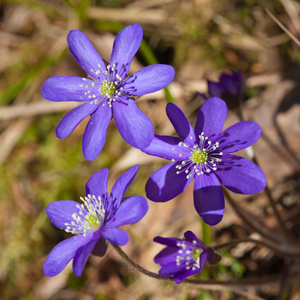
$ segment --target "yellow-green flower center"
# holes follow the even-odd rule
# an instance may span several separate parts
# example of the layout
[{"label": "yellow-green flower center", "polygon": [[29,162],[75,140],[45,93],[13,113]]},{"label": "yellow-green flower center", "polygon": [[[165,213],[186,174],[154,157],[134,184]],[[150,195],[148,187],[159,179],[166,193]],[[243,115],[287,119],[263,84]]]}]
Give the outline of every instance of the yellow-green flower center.
[{"label": "yellow-green flower center", "polygon": [[198,248],[194,250],[192,256],[195,262],[198,262],[199,261],[200,253],[200,248],[199,250]]},{"label": "yellow-green flower center", "polygon": [[100,92],[104,95],[110,97],[114,95],[116,91],[116,87],[114,82],[106,81],[106,80],[101,83]]},{"label": "yellow-green flower center", "polygon": [[205,151],[206,150],[196,149],[193,152],[192,150],[191,156],[191,160],[195,163],[202,163],[207,161],[208,155]]},{"label": "yellow-green flower center", "polygon": [[89,225],[90,228],[98,229],[99,228],[101,224],[99,224],[99,220],[93,215],[94,214],[88,213],[85,218],[85,225]]}]

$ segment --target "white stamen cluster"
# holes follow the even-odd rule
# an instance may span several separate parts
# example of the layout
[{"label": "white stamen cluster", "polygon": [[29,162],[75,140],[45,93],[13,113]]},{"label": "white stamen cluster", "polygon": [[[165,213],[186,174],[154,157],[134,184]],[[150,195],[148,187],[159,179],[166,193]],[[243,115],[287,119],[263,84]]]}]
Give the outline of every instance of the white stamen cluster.
[{"label": "white stamen cluster", "polygon": [[184,242],[180,242],[176,243],[177,247],[181,248],[178,252],[179,255],[176,256],[176,264],[177,266],[184,265],[184,266],[186,270],[191,270],[189,269],[195,270],[200,268],[200,250],[195,244],[193,240],[193,243],[196,247],[192,247],[185,242],[183,241]]},{"label": "white stamen cluster", "polygon": [[97,199],[95,195],[89,195],[85,197],[80,197],[84,204],[76,205],[78,209],[78,213],[72,213],[72,217],[74,221],[71,221],[71,223],[65,223],[65,231],[74,234],[83,234],[85,237],[87,233],[96,230],[100,228],[104,221],[105,215],[105,211],[100,195]]},{"label": "white stamen cluster", "polygon": [[[219,146],[218,142],[213,143],[207,139],[209,138],[204,136],[204,131],[199,136],[199,144],[195,144],[191,146],[183,142],[179,142],[179,146],[184,148],[190,151],[190,155],[187,159],[182,160],[180,164],[176,165],[176,169],[178,169],[177,174],[184,172],[187,174],[186,177],[188,179],[194,175],[195,172],[198,175],[202,175],[205,173],[210,173],[212,170],[215,171],[217,170],[217,163],[223,161],[220,157],[224,153],[220,152],[215,152]],[[179,156],[186,156],[186,154],[180,153]],[[193,141],[193,136],[189,138]],[[173,150],[177,150],[174,147]],[[174,159],[171,161],[175,161]]]}]

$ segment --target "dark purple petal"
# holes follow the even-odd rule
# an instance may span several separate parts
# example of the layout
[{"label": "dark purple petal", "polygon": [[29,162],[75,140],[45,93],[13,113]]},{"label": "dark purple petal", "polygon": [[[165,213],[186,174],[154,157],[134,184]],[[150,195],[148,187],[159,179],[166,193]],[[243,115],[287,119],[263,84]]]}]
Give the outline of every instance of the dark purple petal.
[{"label": "dark purple petal", "polygon": [[108,246],[106,241],[103,237],[102,234],[101,236],[97,241],[92,251],[92,254],[96,256],[103,257],[106,253]]},{"label": "dark purple petal", "polygon": [[110,194],[111,201],[115,207],[119,207],[120,204],[127,189],[133,180],[139,168],[139,164],[131,168],[126,172],[119,177],[114,184],[111,190],[111,196]]},{"label": "dark purple petal", "polygon": [[191,231],[187,231],[184,233],[184,237],[189,240],[196,241],[197,245],[196,243],[197,247],[202,248],[202,246],[197,236]]},{"label": "dark purple petal", "polygon": [[110,60],[111,67],[115,66],[116,72],[123,80],[128,73],[129,67],[133,58],[137,51],[142,41],[143,31],[142,27],[138,24],[133,24],[126,27],[118,33],[114,41],[112,53]]},{"label": "dark purple petal", "polygon": [[193,177],[186,178],[186,172],[181,172],[180,174],[176,174],[177,171],[176,166],[179,162],[173,162],[164,166],[157,170],[151,175],[146,184],[145,188],[146,192],[146,196],[151,200],[157,202],[165,202],[172,199],[184,191],[191,181]]},{"label": "dark purple petal", "polygon": [[73,261],[73,269],[75,276],[81,276],[84,268],[89,257],[94,247],[97,242],[97,240],[93,240],[81,247],[76,251]]},{"label": "dark purple petal", "polygon": [[101,232],[104,238],[110,242],[111,243],[117,246],[122,246],[128,243],[129,239],[129,237],[127,233],[123,230],[118,228],[113,228],[103,227],[102,229],[101,227]]},{"label": "dark purple petal", "polygon": [[181,140],[175,137],[169,136],[163,136],[155,135],[152,141],[149,146],[141,150],[146,154],[156,156],[170,160],[174,159],[175,160],[180,160],[188,158],[191,154],[189,149],[182,147],[178,145],[181,141]]},{"label": "dark purple petal", "polygon": [[204,131],[204,136],[209,138],[212,142],[221,132],[227,115],[227,108],[226,103],[222,100],[218,98],[214,97],[215,98],[210,98],[204,102],[199,111],[195,127],[195,133],[197,137],[197,141],[199,141],[199,135]]},{"label": "dark purple petal", "polygon": [[[99,83],[96,82],[90,79],[80,77],[70,76],[54,76],[47,79],[43,85],[41,89],[42,96],[46,99],[52,101],[58,102],[63,101],[77,101],[81,102],[86,101],[91,101],[89,96],[94,94],[99,96]],[[90,93],[88,94],[88,90]]]},{"label": "dark purple petal", "polygon": [[227,188],[232,191],[236,193],[245,194],[253,194],[258,192],[264,189],[266,185],[266,178],[263,172],[257,165],[250,161],[244,158],[234,155],[227,155],[222,158],[222,162],[218,164],[218,168],[215,172],[221,183]]},{"label": "dark purple petal", "polygon": [[218,224],[222,219],[224,212],[224,206],[225,208],[224,200],[224,196],[219,181],[214,173],[199,175],[195,176],[194,191],[194,204],[195,208],[198,213],[203,219],[205,223],[212,226]]},{"label": "dark purple petal", "polygon": [[176,104],[172,103],[168,103],[166,109],[166,110],[168,117],[173,125],[175,130],[179,136],[182,140],[184,142],[191,146],[193,146],[196,140],[194,131],[190,123],[182,111]]},{"label": "dark purple petal", "polygon": [[167,247],[162,250],[154,257],[154,261],[156,264],[160,264],[161,266],[176,262],[176,257],[178,256],[178,252],[179,248],[177,247]]},{"label": "dark purple petal", "polygon": [[80,205],[79,203],[71,200],[62,200],[60,201],[56,201],[49,204],[46,208],[46,213],[53,225],[60,229],[64,230],[68,227],[64,224],[67,223],[71,224],[74,220],[72,216],[73,212],[79,214],[79,210],[81,210],[77,207]]},{"label": "dark purple petal", "polygon": [[91,114],[97,109],[99,105],[92,104],[92,105],[88,102],[87,102],[73,109],[66,114],[62,119],[56,128],[56,133],[57,137],[61,139],[66,137],[73,132],[73,131],[80,122],[85,118]]},{"label": "dark purple petal", "polygon": [[209,264],[213,265],[218,263],[222,258],[220,254],[219,254],[213,249],[209,247],[208,246],[206,251],[207,253],[207,260]]},{"label": "dark purple petal", "polygon": [[148,210],[148,205],[147,201],[144,197],[140,196],[134,196],[129,198],[128,198],[123,202],[121,204],[116,212],[112,221],[108,222],[109,223],[105,225],[111,227],[117,227],[122,225],[133,224],[137,222],[143,218],[147,212]]},{"label": "dark purple petal", "polygon": [[208,253],[207,251],[203,251],[200,255],[199,259],[200,261],[199,265],[200,265],[198,272],[200,273],[204,267],[207,261],[208,257]]},{"label": "dark purple petal", "polygon": [[124,87],[123,93],[133,95],[142,95],[155,92],[165,87],[171,83],[174,78],[175,74],[175,70],[172,66],[159,64],[150,65],[138,71],[124,80],[123,89]]},{"label": "dark purple petal", "polygon": [[177,247],[178,249],[177,243],[181,243],[182,241],[182,239],[174,238],[166,238],[158,236],[154,238],[153,241],[164,245],[172,247]]},{"label": "dark purple petal", "polygon": [[177,273],[173,278],[174,281],[178,284],[182,283],[184,279],[191,276],[195,274],[199,274],[200,270],[201,269],[197,268],[194,270],[192,268],[188,270],[185,270],[182,272]]},{"label": "dark purple petal", "polygon": [[92,160],[96,159],[101,152],[105,142],[107,130],[110,121],[112,116],[111,108],[107,105],[100,105],[98,109],[92,114],[90,119],[87,125],[83,136],[82,145],[82,149],[84,157],[88,160]]},{"label": "dark purple petal", "polygon": [[86,195],[94,195],[97,199],[99,195],[103,198],[106,197],[107,191],[107,183],[108,179],[109,171],[107,168],[103,168],[96,172],[87,182],[85,187],[85,191]]},{"label": "dark purple petal", "polygon": [[261,132],[261,127],[256,122],[250,121],[244,121],[237,123],[227,129],[218,136],[217,139],[220,145],[218,150],[224,153],[230,153],[238,151],[246,148],[250,146],[256,142],[260,136]]},{"label": "dark purple petal", "polygon": [[63,241],[56,245],[50,253],[47,258],[44,264],[43,269],[45,275],[51,277],[55,276],[61,272],[65,267],[70,260],[74,257],[77,250],[88,243],[94,238],[93,234],[89,234],[85,236],[81,235],[77,235]]},{"label": "dark purple petal", "polygon": [[150,144],[153,139],[154,135],[154,130],[153,125],[151,121],[146,114],[143,113],[137,106],[135,102],[131,99],[123,97],[118,97],[119,100],[113,104],[113,116],[115,120],[116,125],[123,139],[130,145],[136,148],[141,149],[145,148]]},{"label": "dark purple petal", "polygon": [[[97,80],[101,81],[106,79],[106,75],[101,72],[106,70],[105,64],[100,56],[86,35],[82,32],[78,30],[71,30],[68,35],[67,40],[70,52],[73,56],[79,65],[82,67],[84,71]],[[102,71],[98,74],[94,73],[98,70]]]},{"label": "dark purple petal", "polygon": [[219,98],[221,97],[223,92],[225,92],[225,91],[221,84],[217,82],[212,82],[214,81],[207,80],[208,88],[208,92],[211,97],[219,97]]}]

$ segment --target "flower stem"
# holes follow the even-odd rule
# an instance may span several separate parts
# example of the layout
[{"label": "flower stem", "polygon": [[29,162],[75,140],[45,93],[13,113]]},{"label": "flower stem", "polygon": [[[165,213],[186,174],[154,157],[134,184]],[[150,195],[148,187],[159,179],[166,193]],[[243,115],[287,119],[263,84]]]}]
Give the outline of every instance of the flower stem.
[{"label": "flower stem", "polygon": [[[184,279],[183,282],[197,285],[214,285],[237,286],[251,286],[273,283],[278,281],[282,278],[281,274],[277,274],[279,275],[249,278],[234,280],[223,280],[207,279],[203,280],[199,279]],[[160,275],[156,273],[148,271],[134,261],[119,247],[115,245],[111,244],[120,256],[128,263],[134,268],[146,275],[153,278],[161,280],[171,281],[173,277]],[[300,274],[291,274],[287,277],[294,277]]]}]

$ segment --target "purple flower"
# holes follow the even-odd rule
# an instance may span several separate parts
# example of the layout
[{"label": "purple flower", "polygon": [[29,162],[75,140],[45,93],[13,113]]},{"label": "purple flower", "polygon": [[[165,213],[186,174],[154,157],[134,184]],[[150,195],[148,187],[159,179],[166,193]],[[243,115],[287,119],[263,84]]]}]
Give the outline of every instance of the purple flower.
[{"label": "purple flower", "polygon": [[161,266],[159,273],[160,275],[169,276],[173,276],[172,279],[178,284],[182,282],[185,278],[195,274],[200,274],[207,261],[211,264],[215,264],[219,262],[222,257],[211,248],[206,246],[203,242],[199,240],[193,232],[188,231],[184,233],[184,239],[172,238],[155,237],[153,241],[168,246],[154,257],[154,262]]},{"label": "purple flower", "polygon": [[43,97],[51,101],[76,101],[85,103],[66,114],[56,128],[56,134],[58,138],[66,138],[84,118],[91,115],[83,136],[82,147],[85,158],[93,161],[100,153],[105,142],[108,124],[113,116],[120,134],[127,143],[134,147],[141,149],[149,145],[153,138],[154,134],[153,126],[150,120],[137,106],[132,98],[157,91],[165,87],[173,80],[175,72],[172,66],[166,65],[150,65],[127,77],[130,64],[142,41],[143,31],[139,24],[134,24],[126,27],[115,38],[109,65],[105,64],[85,34],[77,30],[70,31],[67,39],[70,52],[78,63],[93,79],[71,76],[55,76],[47,79],[42,88]]},{"label": "purple flower", "polygon": [[[223,72],[219,78],[219,82],[215,82],[213,81],[207,80],[208,86],[208,94],[212,97],[218,97],[224,99],[229,106],[229,108],[233,108],[238,107],[239,103],[239,99],[243,96],[244,90],[244,81],[242,72],[239,68],[237,71],[232,70],[232,75],[227,74]],[[196,93],[205,100],[209,99],[205,94],[200,93]]]},{"label": "purple flower", "polygon": [[75,276],[80,276],[88,258],[91,253],[98,256],[103,256],[106,252],[107,247],[106,240],[115,245],[121,246],[126,244],[129,240],[128,234],[123,230],[116,227],[137,222],[147,213],[148,205],[146,199],[140,196],[133,196],[121,202],[125,192],[135,176],[139,166],[135,166],[119,177],[112,188],[110,196],[108,194],[107,189],[108,169],[101,169],[90,178],[86,185],[86,196],[81,199],[84,204],[69,200],[63,201],[57,201],[49,204],[46,209],[46,213],[53,224],[57,227],[76,235],[61,242],[52,249],[43,266],[44,274],[50,277],[54,276],[60,273],[71,259],[73,259],[73,267]]},{"label": "purple flower", "polygon": [[244,149],[256,142],[262,132],[259,125],[252,121],[242,121],[221,132],[227,113],[227,107],[224,101],[218,98],[210,98],[200,107],[194,131],[184,114],[176,104],[168,103],[166,110],[167,114],[179,137],[163,136],[156,135],[150,145],[142,151],[146,153],[173,161],[155,171],[148,180],[146,184],[146,196],[154,202],[165,202],[175,197],[186,189],[194,177],[194,207],[206,224],[215,225],[221,221],[224,211],[224,196],[222,191],[221,184],[233,192],[244,194],[252,194],[260,191],[266,186],[266,179],[264,174],[258,166],[246,159],[229,153]]}]

